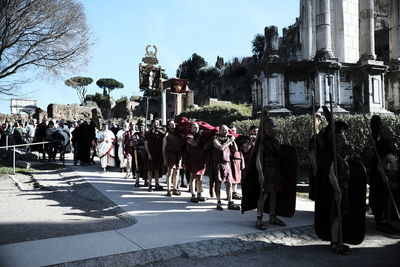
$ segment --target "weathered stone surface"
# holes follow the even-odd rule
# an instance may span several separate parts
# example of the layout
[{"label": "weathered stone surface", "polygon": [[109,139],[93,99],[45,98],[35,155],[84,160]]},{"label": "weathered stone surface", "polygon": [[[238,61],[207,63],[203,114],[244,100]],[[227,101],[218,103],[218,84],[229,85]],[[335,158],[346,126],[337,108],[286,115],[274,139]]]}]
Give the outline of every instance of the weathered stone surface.
[{"label": "weathered stone surface", "polygon": [[29,116],[26,114],[1,114],[0,112],[0,123],[9,122],[13,122],[21,120],[22,122],[26,122],[28,120]]},{"label": "weathered stone surface", "polygon": [[47,110],[49,117],[53,118],[54,119],[77,120],[81,119],[86,120],[90,120],[92,117],[93,110],[96,110],[98,114],[101,114],[100,110],[98,110],[98,108],[90,106],[81,106],[73,104],[71,105],[49,104]]},{"label": "weathered stone surface", "polygon": [[115,106],[112,109],[112,114],[113,118],[115,118],[128,119],[133,117],[133,112],[138,105],[139,107],[139,103],[135,101],[130,101],[126,99],[119,101],[117,101]]}]

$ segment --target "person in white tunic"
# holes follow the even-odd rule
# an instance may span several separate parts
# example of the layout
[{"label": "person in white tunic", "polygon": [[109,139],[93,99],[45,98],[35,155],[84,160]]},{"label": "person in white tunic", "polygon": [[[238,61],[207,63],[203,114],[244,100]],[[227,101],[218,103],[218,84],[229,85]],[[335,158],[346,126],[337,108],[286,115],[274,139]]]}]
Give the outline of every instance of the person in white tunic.
[{"label": "person in white tunic", "polygon": [[102,123],[102,129],[98,132],[96,137],[98,141],[97,148],[100,159],[101,165],[102,168],[105,173],[107,170],[107,166],[114,166],[115,164],[115,155],[113,141],[115,140],[115,136],[112,131],[109,130],[106,123]]},{"label": "person in white tunic", "polygon": [[127,167],[127,159],[124,154],[123,143],[124,145],[124,133],[129,130],[129,125],[127,122],[123,122],[121,126],[124,127],[118,131],[116,135],[117,140],[118,144],[118,153],[117,151],[118,158],[120,162],[120,167],[122,173],[123,171],[123,169]]}]

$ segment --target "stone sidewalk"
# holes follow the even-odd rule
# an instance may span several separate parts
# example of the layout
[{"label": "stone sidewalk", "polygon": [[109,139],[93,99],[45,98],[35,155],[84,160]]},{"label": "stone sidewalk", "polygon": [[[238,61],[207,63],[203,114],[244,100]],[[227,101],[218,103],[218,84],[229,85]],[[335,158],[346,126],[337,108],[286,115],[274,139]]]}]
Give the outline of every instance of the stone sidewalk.
[{"label": "stone sidewalk", "polygon": [[[286,242],[296,242],[298,236],[299,242],[315,237],[309,228],[301,228],[312,224],[313,216],[313,202],[303,198],[297,198],[297,210],[293,218],[283,218],[288,226],[284,228],[268,225],[268,231],[260,233],[254,226],[255,222],[255,211],[246,212],[243,216],[240,211],[225,210],[221,212],[216,210],[216,199],[210,199],[203,203],[196,204],[189,202],[190,194],[184,191],[182,196],[166,197],[164,192],[148,192],[145,187],[135,188],[133,179],[124,180],[124,174],[114,171],[102,173],[99,166],[73,166],[71,161],[67,161],[68,167],[74,171],[74,175],[81,177],[137,221],[137,223],[125,228],[93,233],[52,238],[4,245],[0,246],[0,252],[1,266],[41,266],[73,262],[74,265],[86,260],[88,265],[92,260],[94,265],[101,265],[100,261],[111,262],[116,255],[127,255],[136,259],[136,264],[144,264],[153,261],[156,254],[164,255],[166,258],[155,258],[159,260],[183,255],[191,256],[199,254],[209,255],[208,247],[224,247],[230,251],[228,248],[253,249],[258,246],[272,246],[268,240],[273,239],[275,235],[285,237]],[[206,183],[204,192],[208,192],[208,188]],[[201,249],[190,249],[192,245]]]}]

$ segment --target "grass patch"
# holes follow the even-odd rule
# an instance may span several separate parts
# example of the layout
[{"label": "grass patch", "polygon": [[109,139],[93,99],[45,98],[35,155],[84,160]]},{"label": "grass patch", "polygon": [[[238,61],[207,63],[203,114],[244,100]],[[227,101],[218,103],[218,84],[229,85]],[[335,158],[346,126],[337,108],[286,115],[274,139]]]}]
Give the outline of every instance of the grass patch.
[{"label": "grass patch", "polygon": [[[13,173],[13,168],[8,166],[5,166],[7,165],[3,163],[5,162],[0,162],[0,175],[14,174]],[[23,168],[16,167],[16,173],[21,173],[28,174],[32,172],[32,170]]]},{"label": "grass patch", "polygon": [[308,198],[309,194],[309,193],[296,192],[296,196],[299,197]]}]

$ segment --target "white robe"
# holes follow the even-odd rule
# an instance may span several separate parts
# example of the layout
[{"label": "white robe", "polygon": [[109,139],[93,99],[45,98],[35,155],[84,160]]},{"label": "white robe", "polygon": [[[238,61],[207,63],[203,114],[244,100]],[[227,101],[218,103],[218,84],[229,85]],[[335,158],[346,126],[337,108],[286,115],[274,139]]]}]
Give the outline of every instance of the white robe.
[{"label": "white robe", "polygon": [[127,167],[127,159],[124,155],[123,145],[124,143],[123,136],[126,131],[127,130],[122,129],[118,131],[116,137],[117,137],[118,147],[118,152],[117,154],[120,161],[120,167],[121,169]]},{"label": "white robe", "polygon": [[102,131],[102,130],[98,132],[96,137],[98,141],[97,148],[99,155],[102,168],[106,168],[108,166],[114,166],[115,164],[115,154],[114,150],[113,141],[115,140],[115,136],[112,131],[108,130]]}]

